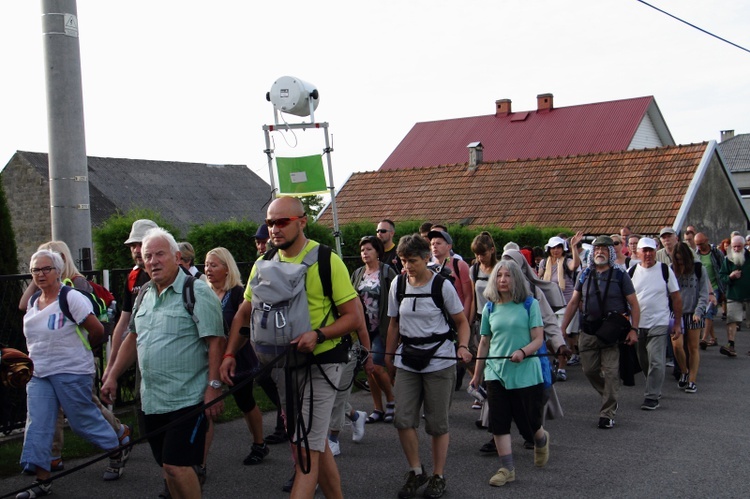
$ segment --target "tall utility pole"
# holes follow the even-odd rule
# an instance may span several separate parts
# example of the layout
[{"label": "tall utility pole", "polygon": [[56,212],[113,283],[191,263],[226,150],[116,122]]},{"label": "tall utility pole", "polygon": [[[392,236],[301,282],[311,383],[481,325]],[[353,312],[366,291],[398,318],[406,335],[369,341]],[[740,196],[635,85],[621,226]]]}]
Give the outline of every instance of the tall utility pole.
[{"label": "tall utility pole", "polygon": [[76,0],[42,0],[42,29],[44,40],[45,66],[48,119],[50,208],[53,239],[66,241],[80,269],[87,270],[91,268],[91,249],[92,245],[87,158],[86,154],[77,9]]}]

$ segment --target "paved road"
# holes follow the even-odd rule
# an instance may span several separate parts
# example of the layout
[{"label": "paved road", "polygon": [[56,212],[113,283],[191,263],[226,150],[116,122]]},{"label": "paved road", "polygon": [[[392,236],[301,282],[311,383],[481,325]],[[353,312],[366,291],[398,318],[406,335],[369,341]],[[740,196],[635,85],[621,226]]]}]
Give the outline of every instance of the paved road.
[{"label": "paved road", "polygon": [[[511,492],[533,497],[579,497],[583,498],[660,497],[702,498],[711,497],[750,497],[750,433],[749,427],[750,364],[748,331],[741,331],[737,342],[738,358],[730,359],[719,354],[718,347],[712,347],[702,355],[697,394],[686,394],[668,377],[659,409],[653,412],[640,410],[644,381],[639,374],[635,387],[622,387],[616,427],[612,430],[596,429],[598,398],[578,367],[569,370],[569,381],[556,385],[565,413],[563,418],[546,423],[551,436],[551,457],[546,469],[533,467],[533,452],[522,448],[522,439],[515,433],[513,448],[518,479],[498,490],[486,483],[499,466],[498,457],[479,454],[478,449],[489,437],[473,425],[478,412],[470,410],[471,400],[467,393],[457,391],[451,411],[451,442],[446,474],[447,486],[446,497],[466,498],[500,497]],[[249,436],[243,420],[219,425],[209,461],[209,475],[204,490],[204,498],[286,498],[279,488],[291,474],[290,454],[286,445],[273,445],[271,453],[260,466],[242,466],[242,460],[249,451]],[[365,439],[359,444],[351,443],[349,427],[342,432],[342,455],[337,458],[346,498],[395,498],[407,467],[393,427],[382,424],[368,425]],[[56,482],[53,487],[55,495],[62,498],[155,498],[161,489],[161,478],[147,445],[136,445],[123,477],[115,483],[101,482],[102,462]],[[0,496],[27,484],[28,477],[19,476],[0,480]],[[369,412],[371,405],[368,393],[353,394],[352,404]],[[426,434],[420,432],[421,453],[429,473],[430,463]],[[263,417],[268,429],[273,426],[272,414]],[[719,323],[719,338],[725,338],[723,323]]]}]

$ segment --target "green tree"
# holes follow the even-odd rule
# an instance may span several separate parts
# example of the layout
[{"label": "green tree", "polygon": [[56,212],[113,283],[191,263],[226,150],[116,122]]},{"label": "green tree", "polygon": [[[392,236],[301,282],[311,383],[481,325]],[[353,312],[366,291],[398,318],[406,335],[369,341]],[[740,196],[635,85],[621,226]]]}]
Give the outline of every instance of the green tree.
[{"label": "green tree", "polygon": [[299,197],[304,207],[306,213],[310,219],[315,218],[320,211],[324,207],[323,197],[320,195],[315,195],[311,196],[307,196]]}]

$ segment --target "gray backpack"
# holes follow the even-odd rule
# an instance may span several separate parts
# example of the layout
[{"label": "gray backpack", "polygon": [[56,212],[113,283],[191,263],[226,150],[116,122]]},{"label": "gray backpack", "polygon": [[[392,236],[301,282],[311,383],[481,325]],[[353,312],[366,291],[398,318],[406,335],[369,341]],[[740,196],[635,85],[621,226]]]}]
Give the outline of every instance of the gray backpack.
[{"label": "gray backpack", "polygon": [[319,246],[315,246],[304,258],[301,264],[282,262],[278,260],[275,254],[273,259],[263,259],[255,261],[256,272],[251,282],[253,310],[251,320],[251,339],[255,344],[270,346],[288,346],[293,339],[312,329],[306,291],[306,276],[308,268],[318,261]]}]

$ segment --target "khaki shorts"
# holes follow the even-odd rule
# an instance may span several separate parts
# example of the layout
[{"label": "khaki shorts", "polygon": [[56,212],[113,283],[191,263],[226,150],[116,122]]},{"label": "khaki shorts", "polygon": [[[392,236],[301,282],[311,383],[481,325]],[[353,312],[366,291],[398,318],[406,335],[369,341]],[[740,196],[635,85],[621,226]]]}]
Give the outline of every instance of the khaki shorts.
[{"label": "khaki shorts", "polygon": [[735,323],[742,323],[744,314],[743,309],[746,302],[740,301],[727,300],[727,317],[726,324]]},{"label": "khaki shorts", "polygon": [[[296,424],[297,417],[302,417],[305,429],[309,429],[307,436],[307,446],[303,440],[298,444],[313,451],[325,452],[327,444],[332,411],[336,397],[336,389],[339,385],[343,368],[343,364],[335,364],[312,365],[309,372],[304,368],[291,371],[289,382],[294,383],[293,387],[297,390],[296,395],[301,393],[302,401],[302,409],[293,415],[287,414],[287,424],[292,424],[295,443],[301,439],[297,432],[300,426]],[[310,405],[312,401],[312,420],[310,420]],[[325,372],[324,376],[321,370]]]},{"label": "khaki shorts", "polygon": [[418,428],[422,414],[421,408],[424,402],[425,429],[430,436],[439,436],[449,432],[448,417],[456,382],[456,366],[452,365],[446,369],[427,373],[417,373],[398,368],[394,387],[395,409],[394,426],[398,429]]}]

